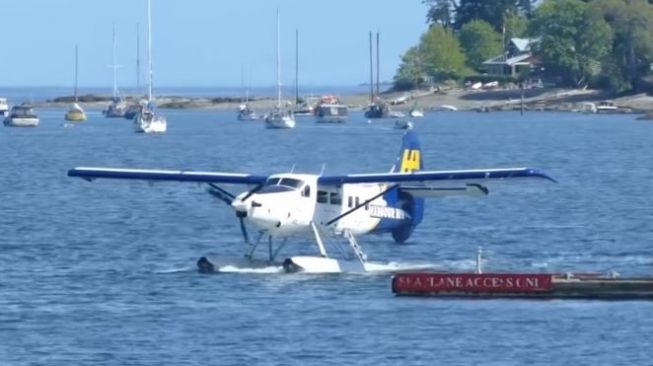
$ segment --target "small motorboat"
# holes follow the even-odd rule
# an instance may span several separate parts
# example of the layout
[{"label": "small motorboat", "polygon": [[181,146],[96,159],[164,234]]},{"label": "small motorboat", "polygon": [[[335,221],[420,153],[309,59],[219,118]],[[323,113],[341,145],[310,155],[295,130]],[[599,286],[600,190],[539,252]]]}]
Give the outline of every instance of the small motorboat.
[{"label": "small motorboat", "polygon": [[23,105],[13,106],[8,116],[4,120],[4,125],[10,127],[37,127],[40,121],[33,108],[33,106],[25,104],[21,104]]},{"label": "small motorboat", "polygon": [[394,128],[397,129],[401,129],[405,130],[414,128],[413,127],[413,123],[411,121],[405,120],[396,120],[394,124]]},{"label": "small motorboat", "polygon": [[414,108],[410,110],[409,115],[410,117],[415,118],[420,118],[424,117],[424,111],[418,108]]},{"label": "small motorboat", "polygon": [[5,117],[8,116],[9,111],[9,107],[6,98],[0,98],[0,115],[1,117]]}]

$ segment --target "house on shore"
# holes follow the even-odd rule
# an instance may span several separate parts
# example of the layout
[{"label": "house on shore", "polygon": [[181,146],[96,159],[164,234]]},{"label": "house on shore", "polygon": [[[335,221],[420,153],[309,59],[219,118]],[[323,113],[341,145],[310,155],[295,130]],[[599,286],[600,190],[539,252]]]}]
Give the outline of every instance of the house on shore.
[{"label": "house on shore", "polygon": [[507,46],[505,53],[492,58],[482,63],[488,74],[517,77],[518,75],[530,74],[532,70],[538,68],[541,62],[539,57],[532,52],[533,46],[539,42],[539,38],[532,39],[518,38],[511,38]]}]

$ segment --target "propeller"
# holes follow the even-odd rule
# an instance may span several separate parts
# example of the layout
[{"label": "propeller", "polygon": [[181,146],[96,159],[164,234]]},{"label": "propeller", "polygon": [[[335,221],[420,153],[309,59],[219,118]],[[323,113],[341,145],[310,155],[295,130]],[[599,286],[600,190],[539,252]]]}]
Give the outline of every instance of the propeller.
[{"label": "propeller", "polygon": [[213,183],[209,183],[210,188],[206,191],[215,197],[226,203],[227,205],[231,205],[232,202],[235,197],[234,195]]},{"label": "propeller", "polygon": [[239,219],[241,232],[243,236],[244,240],[246,244],[250,244],[248,232],[244,221],[244,218],[240,217]]},{"label": "propeller", "polygon": [[244,196],[242,197],[241,201],[244,201],[252,195],[260,190],[264,186],[261,184],[259,184],[256,186],[251,190]]},{"label": "propeller", "polygon": [[326,223],[327,227],[328,226],[338,221],[359,209],[365,206],[377,198],[382,196],[388,192],[399,187],[399,184],[393,184],[388,188],[384,190],[378,194],[370,198],[349,210],[342,214],[337,216]]},{"label": "propeller", "polygon": [[[209,189],[206,191],[213,196],[219,199],[225,203],[231,206],[236,196],[224,189],[213,183],[209,183]],[[244,241],[248,244],[250,244],[249,236],[245,222],[243,217],[237,215],[239,220],[240,228]],[[244,201],[263,187],[263,185],[259,184],[245,194],[240,200]]]}]

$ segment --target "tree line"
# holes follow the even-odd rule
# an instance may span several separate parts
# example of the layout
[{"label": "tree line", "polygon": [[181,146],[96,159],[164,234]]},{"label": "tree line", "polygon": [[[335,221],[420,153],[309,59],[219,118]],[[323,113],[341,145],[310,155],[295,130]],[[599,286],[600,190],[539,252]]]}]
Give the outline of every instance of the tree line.
[{"label": "tree line", "polygon": [[653,0],[524,0],[422,0],[428,9],[426,16],[430,28],[421,36],[417,45],[410,48],[404,54],[394,79],[395,89],[402,90],[419,87],[429,82],[456,80],[484,73],[483,62],[505,52],[507,42],[514,37],[537,39],[532,50],[541,62],[540,75],[562,86],[598,88],[615,92],[653,89],[651,74],[653,67]]}]

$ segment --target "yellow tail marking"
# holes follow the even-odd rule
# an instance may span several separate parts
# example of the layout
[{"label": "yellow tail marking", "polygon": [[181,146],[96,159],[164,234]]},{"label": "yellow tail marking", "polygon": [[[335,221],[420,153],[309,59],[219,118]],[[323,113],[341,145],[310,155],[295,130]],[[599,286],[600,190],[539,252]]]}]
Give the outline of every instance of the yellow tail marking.
[{"label": "yellow tail marking", "polygon": [[401,173],[410,172],[416,171],[420,169],[420,150],[412,150],[406,149],[403,151],[403,155],[400,170]]}]

